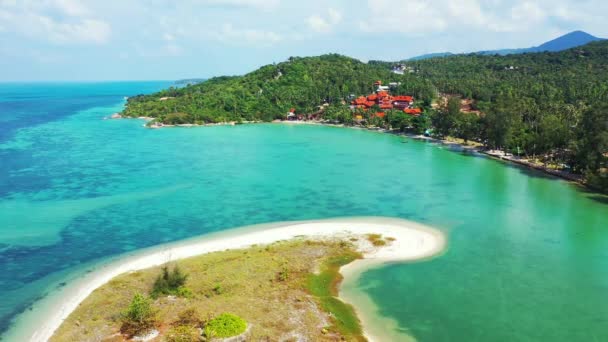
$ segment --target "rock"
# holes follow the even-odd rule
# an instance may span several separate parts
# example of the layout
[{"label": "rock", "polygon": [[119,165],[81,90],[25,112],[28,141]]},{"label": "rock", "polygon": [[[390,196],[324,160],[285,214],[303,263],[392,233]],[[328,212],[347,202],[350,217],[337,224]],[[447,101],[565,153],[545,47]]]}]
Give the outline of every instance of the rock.
[{"label": "rock", "polygon": [[154,329],[150,331],[149,331],[144,335],[139,335],[132,338],[132,341],[140,341],[144,342],[146,341],[150,341],[159,336],[159,331],[155,329]]},{"label": "rock", "polygon": [[122,115],[118,113],[115,113],[111,115],[110,118],[113,119],[118,119],[122,118]]}]

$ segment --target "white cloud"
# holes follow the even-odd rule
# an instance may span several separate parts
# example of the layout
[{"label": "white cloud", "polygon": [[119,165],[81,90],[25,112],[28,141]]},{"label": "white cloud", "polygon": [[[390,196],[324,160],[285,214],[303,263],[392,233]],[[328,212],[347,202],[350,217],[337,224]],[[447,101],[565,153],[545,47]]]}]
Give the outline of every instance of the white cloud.
[{"label": "white cloud", "polygon": [[326,16],[324,16],[317,14],[312,15],[309,17],[307,19],[308,26],[314,31],[322,33],[326,33],[332,31],[333,27],[338,24],[342,21],[342,13],[335,9],[329,8]]},{"label": "white cloud", "polygon": [[528,31],[536,27],[546,27],[551,16],[558,16],[562,18],[574,18],[574,14],[563,6],[566,0],[541,0],[537,1],[519,0],[512,1],[490,0],[463,0],[459,1],[443,0],[411,0],[406,2],[397,0],[369,0],[367,9],[368,17],[360,22],[359,27],[366,32],[393,32],[413,36],[417,36],[432,33],[458,30],[459,29],[478,30],[483,33],[488,32],[521,32]]},{"label": "white cloud", "polygon": [[331,25],[324,19],[321,16],[317,15],[311,15],[307,20],[308,24],[310,28],[317,32],[326,32],[330,31],[331,27]]},{"label": "white cloud", "polygon": [[236,7],[247,7],[268,10],[277,8],[280,4],[280,0],[200,0],[201,3],[211,5],[217,6]]},{"label": "white cloud", "polygon": [[78,0],[55,0],[51,2],[59,9],[63,11],[66,15],[75,16],[82,16],[87,15],[90,13],[89,9]]},{"label": "white cloud", "polygon": [[166,55],[173,56],[178,56],[182,54],[183,53],[183,49],[178,45],[174,43],[167,43],[163,48],[163,49],[166,54]]},{"label": "white cloud", "polygon": [[425,0],[412,0],[407,2],[396,0],[368,0],[368,9],[363,12],[368,14],[366,19],[362,20],[359,24],[360,29],[365,32],[375,33],[384,32],[394,32],[412,35],[444,30],[447,26],[444,16],[440,11],[441,6]]},{"label": "white cloud", "polygon": [[341,22],[342,18],[342,13],[335,9],[331,8],[329,8],[328,11],[329,22],[333,25],[335,25]]},{"label": "white cloud", "polygon": [[236,28],[231,24],[225,24],[219,32],[210,34],[212,37],[221,42],[234,45],[249,44],[272,45],[280,41],[284,38],[279,34],[273,31],[254,29],[242,29]]},{"label": "white cloud", "polygon": [[[51,0],[35,2],[25,0],[21,2],[5,1],[0,2],[0,20],[5,26],[5,30],[34,39],[43,39],[56,44],[103,44],[109,40],[111,33],[111,26],[107,22],[88,15],[90,11],[78,1],[72,0]],[[61,16],[54,12],[56,10],[60,11]]]}]

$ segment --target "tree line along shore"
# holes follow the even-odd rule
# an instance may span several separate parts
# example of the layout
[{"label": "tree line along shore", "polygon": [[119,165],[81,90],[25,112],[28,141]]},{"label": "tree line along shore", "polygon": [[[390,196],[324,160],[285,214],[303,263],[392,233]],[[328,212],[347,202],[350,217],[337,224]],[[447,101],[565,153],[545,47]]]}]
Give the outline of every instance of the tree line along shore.
[{"label": "tree line along shore", "polygon": [[[499,151],[506,156],[513,155],[528,163],[553,171],[579,175],[582,182],[597,190],[608,192],[608,46],[608,42],[602,41],[564,51],[502,56],[461,55],[416,61],[396,62],[371,61],[366,63],[347,57],[333,54],[316,57],[291,57],[286,62],[264,66],[246,75],[217,77],[200,83],[179,88],[170,88],[154,94],[129,97],[122,115],[126,117],[151,117],[153,124],[210,124],[226,122],[247,122],[285,120],[290,113],[303,113],[305,119],[348,125],[372,126],[415,134],[425,134],[442,139],[452,137],[482,145],[487,150]],[[401,110],[381,108],[382,104],[375,104],[366,109],[350,104],[354,98],[376,92],[378,80],[395,85],[391,91],[396,96],[408,95],[414,98],[411,108],[420,108],[420,113],[406,113]]]}]

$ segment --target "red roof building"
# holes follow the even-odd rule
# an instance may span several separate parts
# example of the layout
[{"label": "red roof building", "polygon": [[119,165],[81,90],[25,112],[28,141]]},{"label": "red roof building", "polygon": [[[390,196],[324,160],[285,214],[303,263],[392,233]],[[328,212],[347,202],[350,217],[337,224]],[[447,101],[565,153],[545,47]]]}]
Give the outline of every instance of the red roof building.
[{"label": "red roof building", "polygon": [[405,96],[396,96],[392,99],[395,101],[411,102],[413,101],[413,97],[411,96],[407,96],[407,95]]},{"label": "red roof building", "polygon": [[386,115],[385,114],[384,112],[378,112],[374,115],[376,115],[376,117],[382,118]]},{"label": "red roof building", "polygon": [[414,115],[416,116],[421,114],[422,112],[423,111],[419,108],[417,108],[411,109],[408,108],[403,111],[407,114]]}]

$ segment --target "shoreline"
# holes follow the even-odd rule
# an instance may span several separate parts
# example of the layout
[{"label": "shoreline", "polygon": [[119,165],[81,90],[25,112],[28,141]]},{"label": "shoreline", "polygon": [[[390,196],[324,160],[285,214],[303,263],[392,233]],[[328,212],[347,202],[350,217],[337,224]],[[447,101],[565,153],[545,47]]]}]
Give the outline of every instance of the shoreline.
[{"label": "shoreline", "polygon": [[[263,224],[232,229],[209,234],[186,240],[153,247],[129,254],[123,255],[95,267],[44,299],[39,303],[34,304],[34,308],[20,317],[13,328],[7,333],[7,338],[24,341],[47,341],[71,313],[96,289],[120,274],[161,265],[168,262],[227,249],[237,249],[284,240],[306,237],[312,238],[345,237],[354,235],[379,234],[397,239],[389,245],[376,250],[361,250],[364,258],[339,269],[344,278],[342,283],[349,282],[355,275],[373,267],[378,267],[389,262],[403,262],[425,259],[439,254],[446,248],[446,237],[438,230],[413,222],[396,218],[362,217]],[[377,332],[372,332],[370,321],[364,313],[359,317],[366,337],[373,341],[377,339]],[[358,314],[368,312],[365,308],[349,302]],[[343,299],[341,292],[338,298]]]}]

